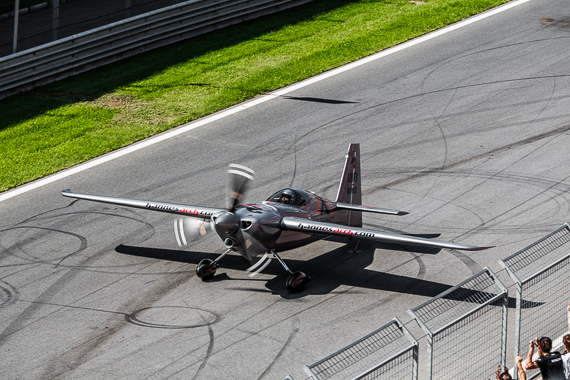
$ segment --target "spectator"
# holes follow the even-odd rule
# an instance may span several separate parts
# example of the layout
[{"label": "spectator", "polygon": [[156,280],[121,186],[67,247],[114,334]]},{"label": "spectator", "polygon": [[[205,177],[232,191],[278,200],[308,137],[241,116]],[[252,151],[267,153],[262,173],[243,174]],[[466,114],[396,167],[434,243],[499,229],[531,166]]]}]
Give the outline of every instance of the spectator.
[{"label": "spectator", "polygon": [[498,365],[498,366],[495,373],[496,379],[497,380],[502,380],[502,375],[506,373],[510,376],[510,374],[508,374],[508,367],[505,366],[504,371],[505,372],[501,373],[501,365]]},{"label": "spectator", "polygon": [[[518,376],[519,380],[526,380],[526,373],[525,373],[521,363],[522,363],[522,358],[518,353],[516,359],[516,363],[518,370]],[[504,372],[499,374],[500,370],[500,365],[497,369],[496,374],[496,380],[512,380],[512,376],[508,373],[508,368],[505,367],[505,371]]]},{"label": "spectator", "polygon": [[[525,366],[526,369],[540,369],[541,375],[543,380],[566,380],[564,373],[561,355],[558,351],[551,352],[552,346],[552,342],[550,338],[546,337],[541,337],[540,339],[536,338],[530,342],[529,352]],[[534,361],[532,361],[534,346],[538,346],[539,357]]]},{"label": "spectator", "polygon": [[518,376],[519,380],[526,380],[526,374],[522,366],[522,358],[518,353],[516,359],[516,363],[518,370]]},{"label": "spectator", "polygon": [[496,375],[496,380],[512,380],[512,376],[509,374],[510,373],[506,371],[498,375]]},{"label": "spectator", "polygon": [[[562,357],[563,364],[566,377],[566,379],[570,379],[570,334],[567,334],[563,336],[563,343],[566,349],[566,352]],[[569,305],[569,310],[570,308],[570,303]]]}]

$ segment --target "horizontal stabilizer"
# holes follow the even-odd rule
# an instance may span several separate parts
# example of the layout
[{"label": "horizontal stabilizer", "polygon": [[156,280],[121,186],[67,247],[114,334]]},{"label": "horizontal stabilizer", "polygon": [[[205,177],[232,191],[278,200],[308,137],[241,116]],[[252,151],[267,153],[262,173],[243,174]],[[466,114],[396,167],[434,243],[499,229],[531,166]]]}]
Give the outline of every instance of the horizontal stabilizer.
[{"label": "horizontal stabilizer", "polygon": [[336,205],[336,208],[341,209],[354,210],[359,211],[376,213],[394,215],[402,216],[407,215],[410,213],[404,211],[400,211],[387,209],[378,208],[367,206],[350,204],[342,202],[338,202]]}]

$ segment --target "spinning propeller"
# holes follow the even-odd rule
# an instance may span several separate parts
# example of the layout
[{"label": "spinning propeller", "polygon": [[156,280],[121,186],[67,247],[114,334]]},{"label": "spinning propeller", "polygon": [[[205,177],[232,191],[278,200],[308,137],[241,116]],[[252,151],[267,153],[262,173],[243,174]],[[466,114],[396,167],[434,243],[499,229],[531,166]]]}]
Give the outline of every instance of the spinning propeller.
[{"label": "spinning propeller", "polygon": [[229,164],[226,188],[226,212],[216,214],[209,219],[204,219],[184,216],[177,219],[174,223],[175,234],[177,242],[180,247],[185,246],[206,236],[209,232],[214,231],[224,235],[230,235],[236,232],[241,224],[241,220],[234,214],[236,207],[240,205],[244,198],[250,182],[254,179],[254,171],[244,166],[235,164]]},{"label": "spinning propeller", "polygon": [[[251,182],[254,178],[254,171],[247,167],[235,164],[229,164],[226,186],[226,211],[212,215],[210,220],[185,216],[177,219],[174,223],[176,240],[179,246],[185,246],[206,236],[209,232],[214,231],[221,237],[227,250],[215,260],[205,259],[200,262],[197,268],[197,275],[205,281],[213,276],[218,266],[217,262],[231,250],[237,251],[252,261],[256,256],[268,252],[250,233],[257,231],[254,220],[243,220],[236,214],[236,210],[243,200]],[[246,232],[250,227],[252,231]]]}]

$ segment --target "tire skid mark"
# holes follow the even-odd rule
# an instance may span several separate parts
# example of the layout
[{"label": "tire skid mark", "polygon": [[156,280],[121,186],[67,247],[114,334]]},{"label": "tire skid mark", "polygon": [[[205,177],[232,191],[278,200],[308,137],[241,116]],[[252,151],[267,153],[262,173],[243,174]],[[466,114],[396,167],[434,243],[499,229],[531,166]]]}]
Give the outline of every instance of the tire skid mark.
[{"label": "tire skid mark", "polygon": [[[76,278],[82,265],[72,266],[33,301],[18,300],[22,302],[30,302],[29,306],[0,331],[0,346],[6,344],[10,338],[19,331],[28,327],[39,321],[71,308],[80,309],[91,311],[111,313],[112,315],[105,324],[109,326],[102,332],[94,332],[82,338],[82,343],[71,348],[66,352],[54,356],[48,367],[40,378],[49,379],[71,372],[80,366],[93,352],[126,326],[132,325],[126,317],[129,313],[118,311],[113,311],[83,308],[71,305],[57,305],[50,300]],[[168,275],[166,279],[158,282],[158,286],[149,289],[146,294],[133,301],[124,308],[141,309],[159,299],[172,288],[192,277],[184,273],[177,276]],[[53,218],[74,215],[86,215],[80,212],[55,215],[48,215],[49,211],[37,216],[26,219],[26,222],[54,219],[53,224],[61,227],[73,224],[77,228],[77,218],[70,218],[70,220],[58,220]],[[53,228],[17,225],[14,229],[31,228],[39,230],[35,236],[44,236],[49,233],[56,232],[68,233],[80,239],[83,243],[80,251],[86,247],[86,239],[78,234],[70,233]],[[85,263],[106,254],[116,246],[117,242],[112,242],[108,246],[101,248],[90,257],[82,261]],[[58,306],[56,309],[36,319],[36,315],[45,312],[44,305]],[[103,288],[99,288],[73,302],[78,302],[96,293]],[[98,212],[98,215],[124,217],[120,215]],[[149,224],[138,219],[130,217],[125,217],[148,226]],[[11,249],[23,247],[18,241]],[[132,274],[127,275],[112,283],[117,283]],[[133,232],[140,240],[140,231]],[[116,315],[123,315],[124,318],[117,319]],[[151,225],[151,236],[155,233]],[[86,221],[81,224],[88,224],[93,221]],[[117,239],[124,240],[124,236]],[[64,259],[71,256],[67,254]],[[59,265],[63,266],[60,259]],[[111,285],[105,284],[104,288]],[[70,205],[76,204],[73,201]],[[146,236],[143,240],[149,239]]]},{"label": "tire skid mark", "polygon": [[[33,220],[42,220],[46,218],[45,215],[62,210],[64,210],[68,208],[70,208],[76,203],[80,200],[78,199],[73,199],[69,204],[65,206],[52,209],[46,211],[35,215],[23,220],[15,224],[18,225],[23,224]],[[46,217],[50,219],[50,216]]]},{"label": "tire skid mark", "polygon": [[[5,229],[0,231],[0,232],[4,232],[12,230],[21,229],[40,230],[38,231],[45,232],[42,236],[46,236],[50,232],[55,232],[60,233],[71,236],[77,238],[80,242],[80,247],[76,250],[60,259],[58,263],[54,265],[56,269],[65,259],[84,251],[87,247],[87,240],[84,236],[70,232],[52,228],[31,226],[24,225],[22,226],[17,226]],[[26,257],[21,257],[12,253],[8,253],[19,258],[26,261],[30,261],[33,263],[52,264],[52,260],[37,260],[39,259],[32,260]],[[23,252],[24,252],[23,245],[25,243],[17,241],[13,246]]]},{"label": "tire skid mark", "polygon": [[[541,146],[547,145],[553,139],[559,135],[570,130],[570,126],[567,125],[548,132],[512,143],[485,153],[468,158],[449,165],[442,169],[430,169],[402,179],[394,181],[387,185],[383,185],[375,187],[376,191],[391,186],[420,178],[432,174],[439,174],[445,169],[454,168],[458,166],[490,155],[489,153],[494,154],[501,153],[509,149],[526,145],[530,143],[547,139]],[[536,153],[537,148],[510,165],[482,180],[480,183],[459,194],[446,203],[452,203],[478,187],[482,186],[486,182],[491,181],[496,177],[507,171],[508,168],[515,165],[524,158]],[[459,236],[460,237],[469,236],[474,232],[488,227],[488,221],[472,229]],[[534,196],[522,203],[526,203],[538,196]],[[426,217],[425,216],[413,222],[416,223]],[[496,219],[501,216],[497,216],[491,219]],[[439,210],[446,205],[438,207]],[[515,206],[519,208],[522,204]],[[544,191],[538,194],[546,193]],[[563,181],[567,179],[566,177]]]},{"label": "tire skid mark", "polygon": [[[56,294],[70,281],[77,275],[77,271],[70,271],[64,274],[45,290],[42,293],[38,298],[27,307],[10,323],[0,331],[0,347],[7,343],[8,338],[22,329],[25,328],[34,323],[31,320],[39,311],[42,306],[47,303]],[[42,319],[51,315],[57,311],[55,311],[42,317]]]},{"label": "tire skid mark", "polygon": [[[166,329],[189,329],[213,325],[220,320],[220,316],[210,311],[193,307],[181,306],[171,306],[167,307],[155,306],[153,307],[148,307],[137,310],[132,313],[122,313],[127,321],[135,325],[144,327]],[[189,309],[195,311],[200,315],[202,322],[186,325],[160,324],[146,321],[138,315],[143,313],[151,309],[157,309],[159,308],[167,309],[165,308]],[[199,311],[209,313],[215,317],[212,321],[207,320]]]},{"label": "tire skid mark", "polygon": [[298,324],[299,326],[300,321],[298,316],[291,319],[291,331],[289,335],[287,340],[283,344],[283,345],[279,351],[269,365],[268,365],[257,379],[260,380],[264,378],[268,373],[274,365],[282,356],[293,340],[299,331]]},{"label": "tire skid mark", "polygon": [[[570,74],[558,74],[554,75],[548,75],[538,76],[519,78],[499,80],[490,82],[486,82],[448,87],[420,93],[399,98],[376,104],[353,112],[345,113],[343,115],[322,124],[306,132],[297,139],[302,140],[310,135],[314,133],[322,133],[322,130],[328,128],[336,123],[340,123],[348,119],[356,116],[365,112],[379,108],[388,106],[392,104],[407,100],[443,93],[450,91],[455,91],[463,89],[483,87],[491,85],[509,83],[516,83],[535,80],[553,79],[570,77]],[[529,101],[528,104],[535,104],[537,101]],[[504,107],[498,106],[493,109],[503,109]],[[562,99],[566,99],[566,95],[559,98]],[[375,117],[372,115],[365,118]],[[432,120],[433,116],[428,119]],[[456,115],[452,113],[451,116]]]},{"label": "tire skid mark", "polygon": [[[505,173],[507,169],[517,164],[525,158],[527,158],[534,154],[541,148],[547,145],[555,138],[561,134],[565,133],[570,130],[570,126],[563,126],[563,127],[535,136],[507,145],[507,147],[518,147],[532,142],[546,140],[542,142],[542,145],[521,157],[517,161],[497,172],[493,173],[478,184],[468,189],[451,200],[452,202],[462,197],[476,188],[489,181],[493,181],[497,177],[499,177]],[[490,219],[495,221],[494,225],[498,224],[497,220],[516,209],[545,194],[549,191],[570,178],[570,176],[556,182],[547,188],[542,190],[523,202],[513,207],[508,211],[494,217]],[[464,233],[458,237],[468,236],[473,234],[473,232],[489,227],[489,221],[488,221]],[[497,149],[502,151],[505,147]],[[518,214],[524,212],[519,210]],[[513,217],[510,213],[509,218]]]},{"label": "tire skid mark", "polygon": [[[436,200],[446,204],[441,207],[445,206],[452,205],[457,208],[462,210],[472,215],[478,222],[481,225],[485,223],[485,219],[477,213],[471,209],[456,202],[430,196],[429,199],[432,200]],[[404,230],[412,225],[417,224],[418,220],[417,221],[405,224],[405,226],[401,229],[397,229],[393,227],[385,226],[369,222],[365,224],[369,227],[373,227],[377,229],[389,232],[401,234],[405,234],[409,233]],[[456,229],[445,227],[445,230],[452,231]],[[422,199],[426,199],[427,195],[422,198]],[[460,230],[463,231],[463,229]]]},{"label": "tire skid mark", "polygon": [[381,190],[396,186],[400,184],[409,182],[414,180],[445,171],[488,157],[502,153],[510,150],[528,145],[541,140],[560,135],[570,131],[570,125],[565,125],[550,131],[526,138],[480,154],[452,163],[446,165],[440,168],[430,169],[421,171],[413,175],[371,188],[362,193],[369,195]]},{"label": "tire skid mark", "polygon": [[[113,314],[103,325],[108,326],[105,331],[95,331],[87,335],[82,338],[83,343],[79,346],[71,348],[63,353],[54,355],[53,360],[49,360],[50,365],[45,370],[40,379],[49,379],[66,374],[71,374],[91,357],[96,354],[97,350],[125,328],[133,325],[127,317],[131,313],[124,311],[115,311]],[[154,287],[146,289],[145,293],[139,295],[128,303],[122,307],[127,310],[138,310],[143,309],[148,305],[154,304],[171,291],[187,281],[192,276],[182,275],[169,275],[158,281]],[[117,315],[121,315],[125,318],[117,318]],[[122,278],[116,281],[117,282],[122,281]]]},{"label": "tire skid mark", "polygon": [[[458,91],[456,90],[452,92],[452,94],[444,108],[440,114],[437,118],[434,123],[437,127],[439,131],[441,136],[441,140],[443,144],[443,153],[442,164],[440,165],[440,169],[447,166],[448,158],[448,151],[449,153],[448,143],[445,132],[443,128],[440,123],[440,121],[443,117],[447,110],[450,106]],[[436,179],[432,183],[431,187],[427,188],[420,200],[418,201],[420,202],[424,199],[430,194],[437,184],[438,180]],[[438,177],[441,176],[441,172],[439,172]]]},{"label": "tire skid mark", "polygon": [[[80,247],[73,252],[62,257],[55,265],[56,268],[60,266],[77,269],[82,268],[86,270],[94,271],[92,265],[80,265],[76,264],[68,265],[64,265],[63,261],[84,251],[88,245],[88,241],[86,237],[78,234],[61,229],[61,225],[59,228],[40,227],[31,225],[18,225],[13,227],[0,230],[0,232],[4,232],[17,229],[24,229],[37,230],[38,232],[30,237],[36,240],[46,237],[50,233],[56,232],[75,237],[80,241]],[[126,219],[144,225],[131,232],[118,238],[120,242],[133,239],[140,240],[142,235],[142,241],[146,241],[155,234],[155,228],[149,223],[136,218],[117,214],[102,212],[72,212],[58,215],[50,216],[44,219],[53,219],[61,217],[78,215],[81,216],[91,214],[114,217],[121,219]],[[52,260],[41,260],[26,256],[20,256],[13,252],[14,248],[19,250],[25,252],[24,246],[25,242],[18,241],[6,249],[8,254],[29,262],[47,264],[54,264]],[[145,237],[140,233],[146,231],[148,236]],[[113,249],[117,244],[111,244]],[[90,260],[84,260],[85,263]]]},{"label": "tire skid mark", "polygon": [[465,254],[457,250],[448,250],[451,254],[463,263],[472,273],[474,275],[480,272],[483,268],[481,265],[471,258]]},{"label": "tire skid mark", "polygon": [[[421,280],[425,279],[426,273],[426,266],[422,258],[422,255],[411,251],[407,252],[412,255],[412,258],[406,260],[384,271],[389,273],[414,261],[418,264],[418,270],[416,275],[414,278],[408,277],[412,280],[408,284],[404,285],[398,293],[392,292],[376,302],[370,303],[366,306],[352,311],[349,313],[330,321],[330,324],[342,323],[355,318],[360,317],[366,313],[372,311],[389,303],[401,296],[401,293],[413,293],[414,289],[418,286]],[[376,278],[372,278],[358,283],[341,293],[347,293],[351,290],[357,287],[363,287],[366,283],[376,281]],[[402,246],[403,249],[406,246]]]},{"label": "tire skid mark", "polygon": [[[250,336],[238,341],[231,343],[212,352],[210,355],[215,355],[218,353],[233,349],[235,345],[242,344],[252,336],[256,336],[263,332],[272,328],[275,326],[292,318],[298,318],[298,316],[307,311],[318,307],[323,304],[338,296],[338,294],[334,294],[329,298],[325,299],[307,307],[293,314],[276,321],[271,325],[263,328],[250,335]],[[284,301],[283,299],[278,299],[264,307],[255,314],[248,317],[238,322],[233,326],[228,327],[226,331],[218,335],[218,339],[231,332],[234,330],[238,329],[246,323],[263,314],[274,306]]]},{"label": "tire skid mark", "polygon": [[[522,205],[530,203],[533,200],[537,199],[542,196],[546,194],[554,187],[561,183],[565,182],[570,179],[570,176],[567,176],[550,187],[543,190],[532,196],[523,202],[518,204],[514,206],[502,213],[491,218],[485,222],[485,224],[478,226],[466,231],[462,234],[456,238],[460,238],[471,235],[483,229],[488,229],[503,223],[503,219],[507,218],[510,219],[514,218],[514,217],[524,213],[533,208],[533,206],[529,206],[521,210]],[[516,209],[517,213],[513,213]]]},{"label": "tire skid mark", "polygon": [[198,369],[192,378],[193,380],[198,378],[199,375],[206,366],[206,365],[212,354],[214,346],[214,333],[211,324],[207,324],[208,331],[209,337],[209,342],[206,354],[203,360]]},{"label": "tire skid mark", "polygon": [[0,280],[0,308],[5,307],[14,303],[18,300],[19,296],[19,291],[13,286],[6,281]]},{"label": "tire skid mark", "polygon": [[[179,369],[174,373],[168,375],[168,377],[175,377],[195,366],[199,363],[201,368],[206,368],[205,363],[202,367],[202,363],[204,363],[211,358],[214,346],[214,332],[210,324],[202,325],[208,327],[208,342],[205,355],[202,354],[203,350],[203,346],[199,346],[190,350],[185,356],[180,356],[175,358],[161,369],[155,370],[142,379],[155,379],[158,377],[166,377],[166,375],[160,376],[165,368],[171,367],[178,363],[183,362],[184,364],[183,368]],[[172,339],[172,335],[159,340],[160,343],[164,344],[168,344],[168,340]],[[200,357],[199,359],[193,359],[190,363],[189,359],[191,356]],[[141,348],[135,352],[145,351],[145,348]],[[194,334],[191,339],[196,339],[199,337]],[[203,369],[199,369],[200,372]]]}]

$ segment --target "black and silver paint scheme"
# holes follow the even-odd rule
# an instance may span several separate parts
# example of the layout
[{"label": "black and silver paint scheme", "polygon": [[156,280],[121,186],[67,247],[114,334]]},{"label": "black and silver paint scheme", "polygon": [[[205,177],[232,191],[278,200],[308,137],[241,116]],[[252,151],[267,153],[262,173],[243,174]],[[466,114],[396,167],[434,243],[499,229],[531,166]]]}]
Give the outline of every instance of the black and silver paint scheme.
[{"label": "black and silver paint scheme", "polygon": [[310,191],[294,188],[282,189],[271,195],[266,201],[251,204],[241,203],[254,175],[254,170],[241,165],[231,164],[228,173],[226,208],[218,208],[129,199],[75,193],[64,189],[62,196],[181,215],[174,223],[176,240],[181,247],[206,235],[209,231],[216,232],[228,249],[215,260],[204,259],[197,266],[197,275],[205,281],[215,276],[219,260],[233,250],[252,262],[261,256],[260,260],[249,269],[257,273],[265,268],[271,258],[276,258],[290,275],[286,284],[287,288],[295,293],[301,291],[310,279],[305,273],[291,271],[277,253],[300,247],[331,235],[410,245],[473,251],[489,248],[384,232],[362,228],[362,212],[368,212],[400,216],[408,214],[407,212],[366,206],[362,205],[360,158],[359,144],[350,144],[335,201],[329,201]]}]

